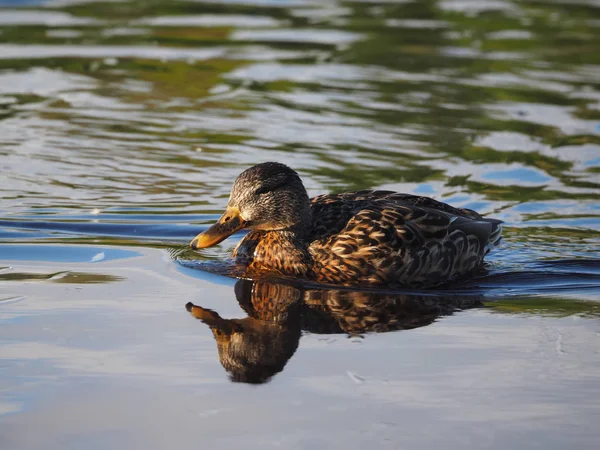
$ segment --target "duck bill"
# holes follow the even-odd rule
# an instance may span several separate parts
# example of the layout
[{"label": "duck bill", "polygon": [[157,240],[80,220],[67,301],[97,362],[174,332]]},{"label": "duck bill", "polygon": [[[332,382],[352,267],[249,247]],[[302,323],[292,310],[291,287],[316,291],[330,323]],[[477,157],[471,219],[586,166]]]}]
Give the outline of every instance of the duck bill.
[{"label": "duck bill", "polygon": [[225,212],[214,225],[198,235],[191,241],[190,246],[194,249],[199,249],[213,246],[219,243],[237,231],[245,227],[246,223],[241,217],[238,208],[228,208]]}]

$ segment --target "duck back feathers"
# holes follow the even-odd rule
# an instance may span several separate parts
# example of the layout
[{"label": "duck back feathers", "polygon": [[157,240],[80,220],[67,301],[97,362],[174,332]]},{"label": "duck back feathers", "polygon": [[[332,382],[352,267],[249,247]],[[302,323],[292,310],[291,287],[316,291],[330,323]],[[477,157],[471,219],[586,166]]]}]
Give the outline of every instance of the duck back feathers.
[{"label": "duck back feathers", "polygon": [[433,199],[388,191],[360,191],[334,195],[322,195],[311,199],[313,224],[309,247],[314,263],[314,275],[320,281],[349,283],[354,279],[369,284],[403,285],[416,287],[435,286],[465,276],[478,268],[489,248],[497,243],[501,233],[500,220],[486,219],[470,209],[459,209]]}]

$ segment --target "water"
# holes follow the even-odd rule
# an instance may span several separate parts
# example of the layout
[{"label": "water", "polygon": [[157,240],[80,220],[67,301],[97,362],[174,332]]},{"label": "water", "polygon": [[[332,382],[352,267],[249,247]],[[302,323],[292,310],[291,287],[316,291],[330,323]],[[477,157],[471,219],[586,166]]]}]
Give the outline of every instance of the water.
[{"label": "water", "polygon": [[[367,448],[596,448],[600,437],[600,154],[600,1],[279,1],[265,1],[0,2],[0,384],[0,444],[8,449],[129,448]],[[504,244],[487,257],[486,274],[449,290],[430,292],[364,292],[235,280],[214,273],[240,236],[197,255],[185,250],[186,243],[221,214],[234,177],[249,165],[266,160],[285,161],[300,173],[311,195],[375,187],[429,196],[505,220]],[[231,329],[243,338],[241,354],[225,347]]]}]

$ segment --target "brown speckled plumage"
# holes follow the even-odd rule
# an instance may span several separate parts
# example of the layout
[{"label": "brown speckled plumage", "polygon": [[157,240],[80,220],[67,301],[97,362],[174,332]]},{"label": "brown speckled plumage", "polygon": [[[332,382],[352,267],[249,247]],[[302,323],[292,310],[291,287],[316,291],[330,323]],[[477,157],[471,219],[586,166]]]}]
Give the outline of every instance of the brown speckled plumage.
[{"label": "brown speckled plumage", "polygon": [[251,231],[240,243],[232,255],[247,266],[249,275],[266,271],[333,284],[427,287],[438,286],[473,273],[481,266],[485,254],[501,239],[501,221],[484,218],[474,211],[456,208],[429,198],[387,191],[368,190],[332,195],[320,195],[309,200],[297,174],[286,166],[278,163],[265,163],[246,170],[236,180],[228,208],[239,208],[241,220]]},{"label": "brown speckled plumage", "polygon": [[320,281],[341,280],[345,285],[355,280],[370,284],[401,285],[418,287],[439,285],[464,276],[479,268],[488,249],[500,236],[499,222],[484,219],[474,211],[455,208],[429,198],[396,193],[388,191],[362,191],[337,195],[324,195],[313,198],[311,202],[313,213],[313,233],[309,247],[313,262],[314,278]]}]

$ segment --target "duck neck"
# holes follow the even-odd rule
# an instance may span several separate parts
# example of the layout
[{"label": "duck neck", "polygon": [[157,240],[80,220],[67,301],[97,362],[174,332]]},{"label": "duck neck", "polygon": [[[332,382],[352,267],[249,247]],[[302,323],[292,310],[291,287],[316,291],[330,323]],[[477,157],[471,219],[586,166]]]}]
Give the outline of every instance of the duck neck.
[{"label": "duck neck", "polygon": [[262,272],[266,271],[279,273],[283,275],[305,277],[309,275],[312,260],[308,248],[308,244],[304,233],[297,227],[287,229],[271,231],[253,231],[246,236],[234,252],[235,257],[244,259],[251,273],[247,274],[252,277],[254,271]]}]

